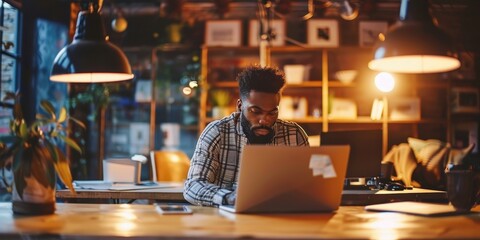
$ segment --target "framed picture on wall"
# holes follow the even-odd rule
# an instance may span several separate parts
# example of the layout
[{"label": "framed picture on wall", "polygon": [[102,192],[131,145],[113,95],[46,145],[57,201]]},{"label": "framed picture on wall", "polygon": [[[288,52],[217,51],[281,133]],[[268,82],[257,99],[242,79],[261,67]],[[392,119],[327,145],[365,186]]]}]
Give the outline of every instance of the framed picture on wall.
[{"label": "framed picture on wall", "polygon": [[313,19],[307,21],[307,45],[314,47],[322,47],[331,48],[339,46],[339,29],[337,20],[319,19]]},{"label": "framed picture on wall", "polygon": [[211,20],[206,22],[205,39],[205,44],[208,46],[227,46],[234,47],[241,46],[242,40],[242,24],[240,20]]},{"label": "framed picture on wall", "polygon": [[399,97],[395,98],[389,99],[389,102],[390,120],[420,120],[421,118],[420,103],[420,99],[417,97]]},{"label": "framed picture on wall", "polygon": [[380,34],[385,34],[388,28],[388,26],[387,22],[383,21],[361,21],[359,24],[359,45],[362,47],[372,47],[379,38]]},{"label": "framed picture on wall", "polygon": [[[286,32],[285,21],[283,20],[273,20],[271,23],[272,32],[273,32],[271,43],[272,46],[281,46],[285,45],[285,38]],[[249,23],[249,46],[258,46],[260,41],[260,36],[259,21],[257,20],[250,20]]]}]

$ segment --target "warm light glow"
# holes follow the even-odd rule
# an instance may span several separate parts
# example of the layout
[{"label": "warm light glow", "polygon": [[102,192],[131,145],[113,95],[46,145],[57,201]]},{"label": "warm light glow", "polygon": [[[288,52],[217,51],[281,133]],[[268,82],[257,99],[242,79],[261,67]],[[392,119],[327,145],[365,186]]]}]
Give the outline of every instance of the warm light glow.
[{"label": "warm light glow", "polygon": [[190,81],[189,83],[189,87],[192,88],[198,87],[198,82],[196,81]]},{"label": "warm light glow", "polygon": [[375,85],[380,91],[385,92],[391,92],[393,89],[395,85],[395,81],[393,77],[390,73],[384,72],[380,72],[382,73],[377,74],[374,81],[375,81]]},{"label": "warm light glow", "polygon": [[460,67],[460,61],[456,58],[444,56],[426,55],[405,55],[407,56],[388,57],[379,59],[375,59],[369,62],[368,67],[373,70],[377,71],[381,71],[401,73],[430,73],[445,72],[454,70]]},{"label": "warm light glow", "polygon": [[405,223],[404,219],[402,215],[397,215],[393,213],[383,213],[372,218],[368,220],[368,226],[372,229],[376,229],[375,233],[370,237],[377,239],[384,239],[388,240],[393,239],[397,239],[400,237],[398,233],[405,227]]},{"label": "warm light glow", "polygon": [[50,78],[51,81],[59,82],[76,83],[85,83],[106,82],[112,82],[128,80],[132,79],[134,76],[133,74],[117,73],[76,73],[74,74],[64,74],[52,75]]},{"label": "warm light glow", "polygon": [[131,231],[136,228],[136,224],[134,222],[126,221],[127,222],[123,222],[115,223],[115,228],[116,230],[120,235],[129,236],[131,235]]},{"label": "warm light glow", "polygon": [[192,89],[189,87],[184,87],[182,90],[183,94],[187,96],[190,96],[188,95],[192,94]]}]

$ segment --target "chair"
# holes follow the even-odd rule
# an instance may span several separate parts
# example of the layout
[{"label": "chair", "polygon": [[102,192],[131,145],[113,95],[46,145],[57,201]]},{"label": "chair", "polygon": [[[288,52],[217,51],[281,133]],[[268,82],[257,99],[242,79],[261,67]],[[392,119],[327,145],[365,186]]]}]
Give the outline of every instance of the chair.
[{"label": "chair", "polygon": [[152,168],[153,181],[163,181],[182,182],[186,180],[186,179],[190,164],[190,159],[184,152],[177,150],[158,150],[156,151],[151,151],[150,153]]}]

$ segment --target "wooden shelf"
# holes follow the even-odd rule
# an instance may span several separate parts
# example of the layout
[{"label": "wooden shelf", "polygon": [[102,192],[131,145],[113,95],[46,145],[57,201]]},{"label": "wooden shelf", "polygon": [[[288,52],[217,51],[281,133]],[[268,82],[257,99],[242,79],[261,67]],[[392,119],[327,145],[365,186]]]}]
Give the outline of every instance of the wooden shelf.
[{"label": "wooden shelf", "polygon": [[[340,123],[344,129],[369,128],[373,126],[366,126],[370,124],[383,129],[382,149],[384,154],[389,150],[390,144],[405,135],[413,137],[423,137],[424,132],[422,128],[429,124],[446,129],[444,133],[428,133],[435,136],[445,134],[446,140],[450,139],[450,122],[455,119],[455,115],[450,113],[449,106],[444,106],[449,100],[448,92],[451,86],[451,81],[444,79],[437,79],[433,76],[425,78],[407,75],[399,78],[407,78],[394,90],[398,97],[419,97],[424,106],[426,115],[422,119],[412,120],[392,120],[388,119],[372,120],[369,115],[373,99],[381,97],[380,93],[370,90],[366,84],[366,79],[373,75],[360,64],[372,49],[355,47],[342,47],[334,49],[310,48],[305,48],[294,46],[285,46],[283,47],[273,47],[266,49],[270,55],[270,62],[282,66],[288,63],[313,65],[309,80],[298,84],[286,84],[286,93],[294,97],[306,97],[308,101],[308,110],[310,114],[313,108],[320,108],[322,116],[328,116],[328,109],[332,94],[340,98],[346,98],[354,100],[357,105],[358,114],[363,115],[353,119],[336,119],[310,116],[305,118],[285,119],[301,124],[308,125],[308,128],[324,131],[337,128]],[[202,52],[203,72],[202,78],[206,81],[208,88],[224,88],[228,90],[239,87],[237,81],[209,81],[207,64],[216,62],[220,60],[208,61],[215,58],[225,58],[225,55],[232,56],[239,62],[234,71],[227,69],[231,73],[242,69],[246,61],[250,60],[258,54],[258,47],[218,47],[210,48],[204,47]],[[350,84],[345,84],[334,78],[328,73],[340,69],[356,69],[360,72],[358,79]],[[206,111],[208,104],[208,90],[202,91],[199,131],[203,130],[206,124],[214,119],[206,116]],[[446,108],[445,116],[438,116],[428,115],[437,109],[441,109]],[[395,126],[394,129],[407,129],[408,132],[401,132],[389,131],[389,125]],[[427,91],[431,91],[435,94],[423,102]],[[226,51],[224,55],[221,51]]]}]

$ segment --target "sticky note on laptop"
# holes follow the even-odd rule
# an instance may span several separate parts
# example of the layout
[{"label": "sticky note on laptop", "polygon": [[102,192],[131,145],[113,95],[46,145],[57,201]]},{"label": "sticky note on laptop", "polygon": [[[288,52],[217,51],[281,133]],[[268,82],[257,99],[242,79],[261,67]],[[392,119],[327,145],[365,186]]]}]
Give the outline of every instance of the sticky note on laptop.
[{"label": "sticky note on laptop", "polygon": [[309,168],[313,170],[312,171],[313,176],[322,176],[325,178],[334,178],[336,177],[336,173],[334,167],[330,158],[330,156],[321,154],[312,154],[310,158],[309,164]]}]

